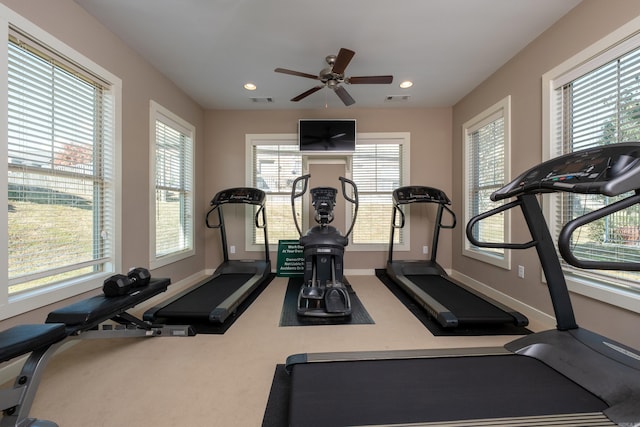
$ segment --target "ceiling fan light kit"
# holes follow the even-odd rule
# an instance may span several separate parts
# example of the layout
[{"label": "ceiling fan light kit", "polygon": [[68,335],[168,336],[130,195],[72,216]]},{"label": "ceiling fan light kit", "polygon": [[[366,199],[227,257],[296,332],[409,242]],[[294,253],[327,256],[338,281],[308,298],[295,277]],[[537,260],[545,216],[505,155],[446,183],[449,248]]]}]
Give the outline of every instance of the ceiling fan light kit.
[{"label": "ceiling fan light kit", "polygon": [[349,77],[345,77],[344,73],[346,68],[354,56],[356,52],[342,47],[337,55],[328,55],[325,59],[329,67],[322,69],[318,75],[314,75],[282,68],[275,68],[275,72],[307,78],[315,80],[319,80],[322,84],[316,86],[292,98],[291,101],[297,102],[325,87],[331,88],[346,106],[354,105],[355,101],[347,91],[342,84],[391,84],[393,80],[393,75]]}]

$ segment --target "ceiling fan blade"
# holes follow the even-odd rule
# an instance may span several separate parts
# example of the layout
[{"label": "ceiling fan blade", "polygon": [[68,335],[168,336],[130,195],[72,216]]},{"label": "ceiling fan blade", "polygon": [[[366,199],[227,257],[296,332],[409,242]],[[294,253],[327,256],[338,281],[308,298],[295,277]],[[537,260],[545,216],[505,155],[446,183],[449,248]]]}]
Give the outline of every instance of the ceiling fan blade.
[{"label": "ceiling fan blade", "polygon": [[355,101],[344,88],[345,87],[339,86],[334,89],[335,92],[345,105],[345,106],[349,106],[355,103]]},{"label": "ceiling fan blade", "polygon": [[346,68],[355,54],[355,52],[348,49],[341,48],[335,60],[332,71],[338,74],[343,74]]},{"label": "ceiling fan blade", "polygon": [[296,76],[308,78],[316,80],[320,79],[319,78],[318,76],[306,73],[290,70],[282,68],[277,68],[273,71],[280,73],[282,73]]},{"label": "ceiling fan blade", "polygon": [[299,101],[308,96],[316,92],[324,87],[325,86],[321,85],[312,88],[295,97],[290,100],[294,102],[295,102]]},{"label": "ceiling fan blade", "polygon": [[393,75],[385,75],[383,76],[372,76],[350,77],[346,79],[345,78],[345,82],[351,84],[388,84],[392,83],[393,79]]}]

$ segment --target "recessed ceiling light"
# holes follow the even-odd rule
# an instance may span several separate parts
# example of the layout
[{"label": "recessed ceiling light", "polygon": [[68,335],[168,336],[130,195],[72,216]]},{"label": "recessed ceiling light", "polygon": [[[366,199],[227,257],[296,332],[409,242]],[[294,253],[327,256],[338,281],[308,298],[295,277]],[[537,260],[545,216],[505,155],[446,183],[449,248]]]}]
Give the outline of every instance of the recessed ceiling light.
[{"label": "recessed ceiling light", "polygon": [[404,88],[408,88],[412,86],[413,84],[413,82],[409,81],[402,81],[399,86],[404,89]]},{"label": "recessed ceiling light", "polygon": [[257,86],[254,84],[249,82],[249,83],[244,84],[244,88],[251,91],[256,90]]}]

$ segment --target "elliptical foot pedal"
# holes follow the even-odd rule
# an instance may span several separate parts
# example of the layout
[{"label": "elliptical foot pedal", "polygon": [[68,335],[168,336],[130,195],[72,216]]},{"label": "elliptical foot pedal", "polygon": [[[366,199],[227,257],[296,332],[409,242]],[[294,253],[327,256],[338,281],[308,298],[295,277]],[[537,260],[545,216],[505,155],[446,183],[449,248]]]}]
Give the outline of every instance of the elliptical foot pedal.
[{"label": "elliptical foot pedal", "polygon": [[325,297],[325,289],[321,287],[315,286],[308,286],[304,285],[301,290],[301,297],[307,299],[319,300]]},{"label": "elliptical foot pedal", "polygon": [[345,288],[339,287],[331,288],[326,291],[325,298],[325,311],[328,313],[337,314],[341,314],[347,316],[351,314],[351,310],[350,299],[348,294]]}]

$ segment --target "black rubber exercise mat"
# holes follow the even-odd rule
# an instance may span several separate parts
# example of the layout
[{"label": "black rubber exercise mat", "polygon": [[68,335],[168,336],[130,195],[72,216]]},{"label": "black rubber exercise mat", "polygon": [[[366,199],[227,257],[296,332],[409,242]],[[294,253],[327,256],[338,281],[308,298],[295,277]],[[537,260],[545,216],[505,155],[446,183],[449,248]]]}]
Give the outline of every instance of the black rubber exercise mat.
[{"label": "black rubber exercise mat", "polygon": [[299,277],[291,277],[289,280],[283,304],[280,322],[280,326],[300,326],[323,325],[360,324],[373,324],[375,323],[350,285],[345,277],[344,281],[350,298],[352,309],[352,315],[344,317],[321,317],[299,316],[297,313],[297,302],[299,290],[303,283],[303,278]]},{"label": "black rubber exercise mat", "polygon": [[525,335],[533,333],[526,328],[507,323],[501,324],[476,324],[462,325],[455,328],[444,328],[434,319],[390,278],[384,269],[376,269],[375,272],[378,278],[432,334],[436,336],[472,336],[495,335]]}]

